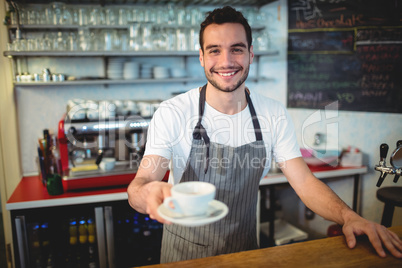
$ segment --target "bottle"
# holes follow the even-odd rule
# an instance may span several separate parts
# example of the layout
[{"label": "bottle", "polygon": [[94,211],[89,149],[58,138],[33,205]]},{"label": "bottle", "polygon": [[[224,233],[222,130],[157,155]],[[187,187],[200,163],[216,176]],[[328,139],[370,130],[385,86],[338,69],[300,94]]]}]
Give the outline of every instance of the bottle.
[{"label": "bottle", "polygon": [[50,237],[48,227],[49,227],[47,222],[45,222],[41,224],[40,229],[41,247],[42,249],[42,255],[44,259],[46,264],[46,268],[53,268],[54,266],[54,260],[50,244]]},{"label": "bottle", "polygon": [[49,195],[59,195],[64,193],[63,185],[62,184],[62,180],[59,174],[52,174],[48,176],[46,184],[47,192],[48,190]]},{"label": "bottle", "polygon": [[71,268],[76,268],[77,266],[77,252],[78,232],[77,221],[74,219],[70,219],[69,226],[69,245],[68,252],[66,260],[66,267]]},{"label": "bottle", "polygon": [[51,146],[52,164],[54,173],[56,173],[60,175],[62,175],[61,160],[59,150],[59,148],[56,136],[52,136],[51,139]]},{"label": "bottle", "polygon": [[153,234],[151,226],[151,219],[147,216],[146,215],[143,219],[142,234],[142,242],[144,253],[143,258],[144,256],[144,263],[147,264],[152,264],[153,262],[153,255],[152,240]]},{"label": "bottle", "polygon": [[96,232],[94,220],[92,218],[88,218],[87,222],[88,230],[88,255],[89,253],[88,260],[88,267],[91,268],[96,268],[98,267],[97,262],[97,258],[96,239]]},{"label": "bottle", "polygon": [[55,157],[54,153],[56,153],[58,157],[59,158],[60,158],[58,153],[56,151],[56,140],[52,139],[52,137],[48,129],[44,129],[43,132],[43,139],[41,140],[43,149],[44,161],[44,165],[46,174],[46,178],[47,178],[53,174],[59,174],[59,169],[57,166],[57,160]]},{"label": "bottle", "polygon": [[79,222],[78,226],[79,242],[81,244],[86,244],[88,240],[88,232],[86,222],[84,218],[82,217]]},{"label": "bottle", "polygon": [[77,262],[78,266],[76,267],[87,267],[88,265],[88,244],[87,246],[88,238],[88,233],[86,221],[83,217],[81,217],[78,224],[78,228],[79,246],[77,253]]},{"label": "bottle", "polygon": [[31,228],[30,229],[31,250],[32,254],[31,255],[31,267],[35,267],[40,268],[42,265],[42,260],[41,255],[42,255],[40,243],[40,235],[39,231],[40,227],[39,223],[33,223]]}]

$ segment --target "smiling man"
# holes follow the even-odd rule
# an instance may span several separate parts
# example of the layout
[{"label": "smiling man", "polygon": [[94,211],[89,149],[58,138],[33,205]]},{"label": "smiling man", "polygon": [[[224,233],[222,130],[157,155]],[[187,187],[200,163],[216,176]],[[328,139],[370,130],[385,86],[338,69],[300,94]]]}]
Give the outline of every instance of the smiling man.
[{"label": "smiling man", "polygon": [[[193,89],[162,103],[154,115],[149,128],[145,154],[135,178],[128,187],[129,203],[136,210],[164,223],[161,257],[161,263],[198,258],[254,249],[258,248],[256,233],[256,210],[259,181],[268,173],[272,156],[281,164],[281,168],[291,185],[304,203],[315,212],[327,219],[343,225],[343,230],[349,247],[354,247],[356,243],[355,235],[367,234],[374,247],[380,256],[385,256],[383,245],[396,257],[402,257],[402,244],[398,237],[383,226],[366,220],[355,213],[329,188],[311,173],[301,156],[292,122],[285,108],[278,102],[246,89],[245,82],[254,57],[250,25],[241,13],[230,7],[225,7],[211,11],[201,25],[200,36],[200,62],[204,69],[208,83],[202,87]],[[216,185],[216,199],[229,207],[229,213],[222,220],[198,227],[179,225],[170,223],[158,211],[165,198],[171,195],[170,188],[175,184],[189,181],[205,181]],[[161,181],[169,167],[170,173],[168,184]]]},{"label": "smiling man", "polygon": [[244,88],[244,83],[248,76],[249,70],[249,66],[252,62],[254,55],[252,49],[246,39],[246,35],[244,27],[240,24],[234,23],[226,23],[222,24],[213,24],[206,28],[203,33],[203,40],[205,48],[203,46],[200,50],[200,60],[202,67],[204,67],[206,78],[211,85],[217,89],[226,92],[232,92],[242,87]]}]

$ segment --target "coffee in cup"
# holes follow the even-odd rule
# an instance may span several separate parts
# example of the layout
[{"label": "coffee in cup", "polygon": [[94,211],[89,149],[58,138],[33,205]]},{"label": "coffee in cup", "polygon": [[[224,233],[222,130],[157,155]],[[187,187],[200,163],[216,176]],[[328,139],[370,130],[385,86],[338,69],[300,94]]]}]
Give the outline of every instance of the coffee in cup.
[{"label": "coffee in cup", "polygon": [[215,198],[216,188],[213,184],[205,182],[193,181],[191,182],[185,182],[175,185],[171,188],[171,192],[172,196],[165,198],[164,203],[165,207],[174,213],[176,213],[182,216],[196,216],[206,214],[210,202]]}]

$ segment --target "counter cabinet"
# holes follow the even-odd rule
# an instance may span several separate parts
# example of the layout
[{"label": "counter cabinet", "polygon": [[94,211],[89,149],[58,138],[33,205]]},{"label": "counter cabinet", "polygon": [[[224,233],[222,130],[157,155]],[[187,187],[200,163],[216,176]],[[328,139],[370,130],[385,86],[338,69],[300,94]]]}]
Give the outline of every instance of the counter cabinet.
[{"label": "counter cabinet", "polygon": [[98,267],[102,268],[111,267],[134,267],[159,263],[163,225],[151,219],[146,215],[136,212],[129,206],[127,201],[115,201],[89,204],[49,207],[11,211],[11,218],[13,223],[14,250],[16,267]]},{"label": "counter cabinet", "polygon": [[[43,245],[48,237],[52,238],[49,242],[54,244],[60,255],[55,257],[55,261],[65,260],[67,252],[72,248],[69,242],[72,223],[76,219],[78,226],[81,219],[88,227],[88,221],[94,222],[96,228],[97,260],[99,267],[130,267],[158,263],[162,233],[162,225],[152,220],[146,215],[138,213],[129,206],[127,200],[126,186],[85,190],[68,191],[58,196],[50,196],[38,176],[23,178],[6,204],[6,209],[10,211],[13,231],[14,247],[16,267],[30,267],[29,264],[39,259],[43,261],[49,259],[49,253]],[[353,176],[353,209],[358,210],[360,175],[367,173],[367,167],[342,168],[325,166],[325,167],[312,168],[313,173],[320,179],[339,177],[346,178]],[[283,174],[270,174],[260,181],[260,187],[269,187],[271,204],[274,204],[275,186],[288,182]],[[274,216],[275,206],[271,206],[268,211],[260,210],[259,214],[269,216],[269,246],[274,245]],[[260,224],[260,219],[258,214],[257,227],[259,236]],[[86,247],[82,245],[84,256],[88,256]],[[35,247],[35,241],[42,241],[39,247]],[[39,234],[40,238],[36,238],[35,234]]]}]

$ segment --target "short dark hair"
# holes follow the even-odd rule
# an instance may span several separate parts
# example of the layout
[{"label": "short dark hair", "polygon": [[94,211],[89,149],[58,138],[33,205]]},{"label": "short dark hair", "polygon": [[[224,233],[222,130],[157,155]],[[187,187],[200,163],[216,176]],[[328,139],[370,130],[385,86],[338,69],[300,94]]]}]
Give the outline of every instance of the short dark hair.
[{"label": "short dark hair", "polygon": [[199,41],[202,51],[204,51],[203,46],[204,41],[203,34],[206,27],[212,24],[234,23],[238,23],[242,24],[245,30],[249,51],[252,44],[252,35],[251,28],[247,20],[242,13],[233,8],[229,6],[224,6],[226,7],[216,9],[211,12],[207,12],[207,16],[201,24],[199,35]]}]

